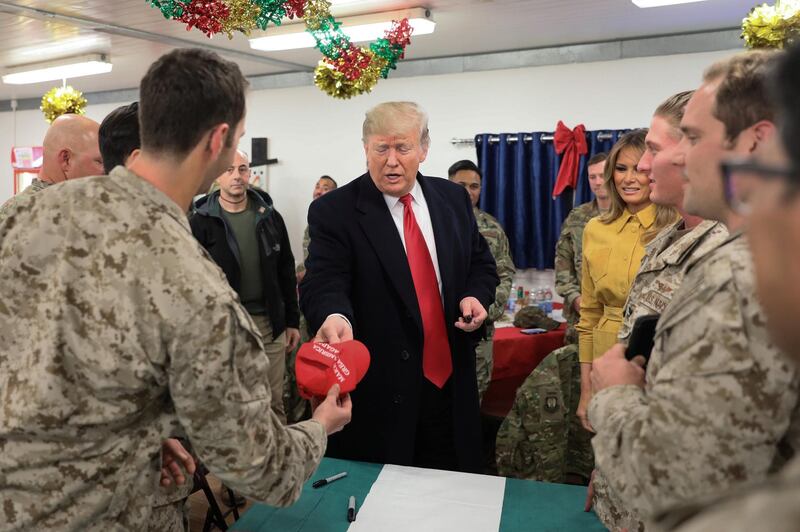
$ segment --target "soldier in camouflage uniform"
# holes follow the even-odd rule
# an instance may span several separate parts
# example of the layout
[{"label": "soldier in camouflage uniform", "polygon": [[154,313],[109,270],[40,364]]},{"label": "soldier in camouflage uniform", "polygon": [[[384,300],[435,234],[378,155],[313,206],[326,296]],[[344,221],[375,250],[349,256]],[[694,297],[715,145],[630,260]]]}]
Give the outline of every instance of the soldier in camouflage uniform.
[{"label": "soldier in camouflage uniform", "polygon": [[589,160],[587,166],[590,185],[597,199],[574,208],[564,221],[556,248],[555,271],[556,292],[564,298],[563,314],[568,324],[564,347],[554,351],[544,359],[518,389],[512,408],[499,429],[496,441],[496,456],[498,473],[505,476],[552,482],[587,481],[594,465],[589,433],[583,427],[575,414],[580,396],[580,370],[577,345],[578,337],[574,327],[579,320],[581,278],[583,229],[590,219],[600,214],[600,204],[607,208],[609,200],[603,177],[606,155],[599,154]]},{"label": "soldier in camouflage uniform", "polygon": [[479,232],[485,239],[495,260],[500,283],[496,289],[495,300],[487,310],[488,314],[486,322],[486,336],[481,340],[476,348],[476,369],[478,384],[479,397],[482,398],[490,383],[493,363],[493,347],[494,323],[503,316],[509,298],[515,272],[515,267],[510,252],[510,246],[506,235],[500,223],[492,216],[477,207],[480,196],[482,176],[480,170],[472,161],[463,160],[455,163],[448,170],[449,179],[465,187],[470,196]]},{"label": "soldier in camouflage uniform", "polygon": [[[681,284],[687,270],[706,255],[714,250],[728,238],[728,231],[720,222],[701,219],[683,212],[684,186],[681,168],[672,163],[682,134],[679,128],[685,107],[692,95],[692,91],[685,91],[670,97],[657,108],[646,137],[647,150],[638,163],[638,169],[650,178],[650,198],[653,204],[677,208],[682,218],[660,234],[647,245],[644,258],[631,287],[623,312],[623,322],[617,337],[621,343],[627,344],[633,327],[637,319],[643,316],[657,316],[663,313]],[[603,517],[604,522],[626,522],[631,530],[640,527],[637,518],[626,510],[623,504],[615,501],[603,476],[599,473],[593,479],[595,511]]]},{"label": "soldier in camouflage uniform", "polygon": [[[302,345],[311,339],[305,317],[301,311],[299,324],[300,336],[300,342],[296,349],[286,352],[286,370],[284,378],[283,398],[287,421],[293,423],[306,419],[310,416],[310,403],[299,395],[296,380],[295,368],[297,352]],[[337,188],[337,183],[331,176],[323,175],[318,179],[313,192],[312,201]],[[308,248],[310,241],[309,229],[306,225],[302,242],[303,258],[300,263],[296,265],[297,282],[299,283],[305,274],[305,261],[308,256]]]},{"label": "soldier in camouflage uniform", "polygon": [[[593,364],[592,381],[596,393],[589,406],[590,421],[597,431],[593,444],[600,483],[594,486],[606,494],[595,499],[597,514],[609,529],[643,529],[641,522],[672,505],[697,499],[742,482],[761,479],[782,465],[800,443],[800,382],[797,369],[769,340],[761,307],[754,294],[752,259],[741,231],[746,220],[725,203],[719,164],[720,159],[746,155],[754,146],[757,154],[772,130],[764,131],[763,124],[772,116],[765,89],[752,89],[764,82],[770,59],[769,54],[757,53],[737,56],[710,69],[704,83],[688,103],[681,125],[687,136],[680,142],[673,160],[684,163],[688,182],[684,204],[688,214],[723,221],[732,235],[691,266],[658,322],[653,351],[645,374],[636,363],[625,361],[623,345],[617,345]],[[750,126],[723,123],[715,117],[741,117],[741,109],[747,109]]]},{"label": "soldier in camouflage uniform", "polygon": [[286,428],[272,412],[265,378],[267,361],[259,332],[217,266],[191,235],[186,215],[192,196],[229,165],[244,124],[244,79],[237,66],[205,50],[179,49],[161,58],[149,69],[140,86],[143,152],[128,170],[117,166],[110,178],[94,177],[64,182],[20,199],[18,207],[0,222],[0,302],[0,387],[3,391],[0,424],[0,502],[5,530],[174,530],[184,524],[179,511],[161,516],[163,523],[151,521],[161,468],[161,441],[172,435],[186,435],[206,466],[227,484],[256,499],[279,505],[291,504],[324,455],[327,433],[337,430],[349,419],[349,397],[339,407],[336,387],[315,412],[314,420]]},{"label": "soldier in camouflage uniform", "polygon": [[[800,88],[800,48],[795,47],[782,59],[775,76],[777,97],[783,122],[783,137],[786,148],[777,141],[750,160],[758,166],[754,169],[735,171],[734,179],[757,184],[752,195],[731,197],[734,206],[744,201],[752,210],[746,235],[753,254],[758,295],[763,304],[772,339],[800,364],[800,335],[795,318],[800,312],[800,292],[797,283],[787,283],[786,279],[798,277],[798,252],[800,244],[798,197],[797,191],[800,184],[800,112],[796,104],[796,96]],[[692,501],[683,507],[666,512],[652,521],[647,529],[653,531],[704,532],[710,530],[723,530],[727,532],[749,532],[759,530],[774,532],[795,532],[800,524],[800,456],[795,455],[794,459],[778,474],[761,483],[737,489],[705,501]],[[765,173],[769,169],[783,171],[783,176],[774,172]],[[787,147],[793,160],[786,156]]]},{"label": "soldier in camouflage uniform", "polygon": [[38,178],[33,179],[32,183],[16,196],[9,199],[0,207],[0,220],[8,215],[19,201],[27,195],[34,194],[53,184],[67,180],[104,173],[98,140],[98,132],[100,125],[87,117],[71,114],[67,114],[56,118],[49,127],[43,140],[42,168]]}]

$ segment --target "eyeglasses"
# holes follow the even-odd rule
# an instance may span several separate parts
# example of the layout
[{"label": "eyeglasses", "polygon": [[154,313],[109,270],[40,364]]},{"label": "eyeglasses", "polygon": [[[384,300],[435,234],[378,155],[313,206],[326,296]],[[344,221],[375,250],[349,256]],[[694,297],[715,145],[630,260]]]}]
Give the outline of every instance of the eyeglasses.
[{"label": "eyeglasses", "polygon": [[233,166],[228,167],[227,172],[228,174],[232,174],[234,171],[238,171],[239,174],[242,175],[249,173],[250,169],[251,168],[247,165],[240,165],[238,168]]},{"label": "eyeglasses", "polygon": [[789,168],[761,164],[750,159],[744,160],[731,160],[721,162],[720,167],[722,175],[725,197],[728,204],[737,214],[746,215],[751,211],[748,201],[750,195],[758,184],[767,180],[771,181],[777,179],[784,180],[796,186],[800,181],[797,172]]}]

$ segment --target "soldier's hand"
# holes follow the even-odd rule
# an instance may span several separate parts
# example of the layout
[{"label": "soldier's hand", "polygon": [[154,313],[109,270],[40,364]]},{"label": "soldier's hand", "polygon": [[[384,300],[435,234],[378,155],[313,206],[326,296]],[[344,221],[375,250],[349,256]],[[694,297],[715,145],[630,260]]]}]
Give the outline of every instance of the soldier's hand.
[{"label": "soldier's hand", "polygon": [[581,297],[582,296],[577,296],[573,301],[572,306],[574,311],[579,314],[580,313]]},{"label": "soldier's hand", "polygon": [[576,414],[579,418],[584,429],[588,431],[593,433],[595,432],[591,424],[588,419],[588,406],[592,396],[591,393],[582,389]]},{"label": "soldier's hand", "polygon": [[329,315],[318,331],[314,339],[315,342],[322,342],[332,344],[346,341],[353,340],[353,333],[349,323],[341,315]]},{"label": "soldier's hand", "polygon": [[287,353],[292,351],[296,348],[300,341],[300,333],[299,329],[295,328],[291,328],[287,327],[286,330],[286,349],[285,349]]},{"label": "soldier's hand", "polygon": [[183,467],[189,475],[193,475],[195,471],[195,464],[194,460],[189,452],[185,450],[180,441],[174,438],[169,438],[162,443],[162,451],[161,476],[160,481],[161,485],[167,487],[174,483],[176,485],[185,485],[186,479],[180,466],[183,465]]},{"label": "soldier's hand", "polygon": [[625,356],[625,346],[621,344],[616,344],[603,355],[594,361],[591,375],[592,385],[595,393],[612,386],[625,385],[635,385],[643,388],[645,384],[645,373],[643,368],[644,358],[638,357],[631,361],[627,360]]},{"label": "soldier's hand", "polygon": [[460,303],[461,316],[455,324],[456,327],[466,332],[471,332],[476,330],[480,327],[487,317],[487,312],[479,301],[474,297],[465,297]]},{"label": "soldier's hand", "polygon": [[349,393],[340,398],[340,388],[338,384],[334,384],[329,390],[325,400],[312,399],[312,406],[313,412],[312,419],[316,420],[322,424],[328,435],[338,432],[350,421],[352,412],[352,404]]}]

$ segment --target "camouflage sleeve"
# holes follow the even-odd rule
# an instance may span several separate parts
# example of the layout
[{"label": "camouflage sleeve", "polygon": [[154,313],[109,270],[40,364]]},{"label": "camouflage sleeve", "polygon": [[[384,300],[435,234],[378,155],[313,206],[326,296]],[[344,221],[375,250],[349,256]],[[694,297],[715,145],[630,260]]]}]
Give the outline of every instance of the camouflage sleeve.
[{"label": "camouflage sleeve", "polygon": [[555,255],[555,290],[564,300],[564,308],[571,309],[574,301],[580,294],[581,290],[580,273],[575,268],[575,246],[573,242],[572,224],[570,222],[572,216],[568,216],[562,227],[559,239],[556,246]]},{"label": "camouflage sleeve", "polygon": [[510,293],[511,288],[516,270],[510,252],[510,247],[508,239],[502,228],[498,222],[497,227],[497,237],[491,250],[497,266],[497,273],[500,279],[500,283],[496,289],[494,303],[488,308],[488,320],[492,322],[496,321],[503,315]]},{"label": "camouflage sleeve", "polygon": [[603,313],[603,305],[596,296],[594,283],[589,271],[591,263],[587,258],[586,252],[591,249],[592,229],[593,225],[589,223],[586,228],[583,235],[584,260],[582,262],[581,285],[581,296],[580,319],[576,327],[579,337],[579,358],[581,363],[591,363],[593,359],[593,341],[594,329],[602,317]]},{"label": "camouflage sleeve", "polygon": [[296,266],[296,274],[300,275],[301,274],[305,273],[305,261],[308,257],[308,251],[310,240],[309,226],[306,226],[302,243],[303,257],[302,261]]},{"label": "camouflage sleeve", "polygon": [[[666,328],[679,319],[674,329],[660,329],[648,372],[647,392],[634,385],[609,387],[596,394],[589,405],[589,419],[597,433],[592,441],[597,468],[628,507],[646,520],[655,511],[742,482],[765,477],[775,458],[778,443],[786,432],[797,397],[797,383],[788,362],[775,350],[748,339],[748,317],[743,317],[734,289],[717,291],[714,295],[679,302],[678,311],[661,316]],[[673,345],[664,351],[665,335]],[[690,292],[703,292],[692,286]]]},{"label": "camouflage sleeve", "polygon": [[211,300],[200,312],[188,317],[188,323],[178,329],[170,346],[169,387],[177,415],[190,440],[195,452],[211,472],[232,488],[254,499],[278,506],[286,506],[298,499],[303,484],[318,466],[326,448],[327,441],[324,427],[316,421],[311,420],[287,427],[283,426],[270,407],[270,393],[267,376],[268,362],[254,325],[244,309],[234,301],[220,302]]}]

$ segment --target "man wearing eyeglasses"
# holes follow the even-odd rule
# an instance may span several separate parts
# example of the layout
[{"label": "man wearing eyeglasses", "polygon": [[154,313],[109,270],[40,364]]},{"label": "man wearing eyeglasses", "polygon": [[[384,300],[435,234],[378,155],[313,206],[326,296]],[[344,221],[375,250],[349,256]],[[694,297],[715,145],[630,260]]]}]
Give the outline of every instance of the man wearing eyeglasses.
[{"label": "man wearing eyeglasses", "polygon": [[685,278],[658,321],[653,350],[645,373],[641,360],[627,361],[623,346],[617,345],[594,363],[592,377],[595,394],[589,407],[589,418],[597,433],[593,440],[596,467],[625,508],[646,521],[668,506],[693,501],[739,484],[762,479],[782,465],[800,442],[797,368],[773,345],[765,325],[764,314],[755,294],[752,257],[742,234],[748,219],[726,202],[719,165],[723,159],[758,154],[775,134],[775,109],[767,93],[767,75],[777,56],[766,52],[749,52],[712,66],[687,106],[680,126],[684,135],[675,153],[675,163],[685,168],[684,210],[689,214],[725,223],[731,236],[687,271]]},{"label": "man wearing eyeglasses", "polygon": [[271,197],[265,192],[249,186],[250,174],[249,161],[243,151],[237,151],[232,164],[216,181],[220,188],[196,201],[190,223],[194,235],[224,272],[232,287],[260,330],[270,364],[268,377],[272,398],[271,406],[276,415],[285,423],[286,419],[283,400],[283,381],[285,369],[285,352],[295,348],[299,340],[299,312],[296,288],[295,266],[286,227],[282,217],[274,208]]}]

